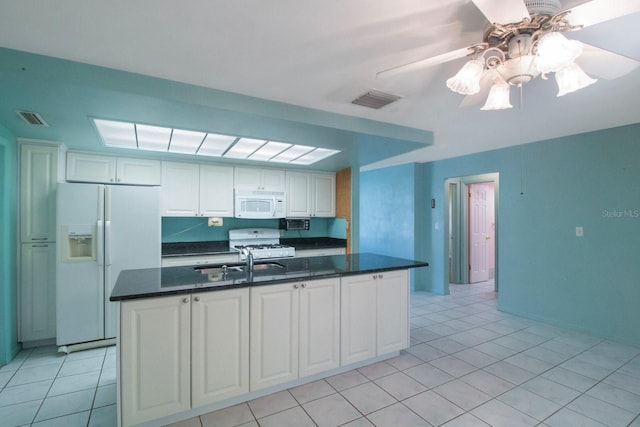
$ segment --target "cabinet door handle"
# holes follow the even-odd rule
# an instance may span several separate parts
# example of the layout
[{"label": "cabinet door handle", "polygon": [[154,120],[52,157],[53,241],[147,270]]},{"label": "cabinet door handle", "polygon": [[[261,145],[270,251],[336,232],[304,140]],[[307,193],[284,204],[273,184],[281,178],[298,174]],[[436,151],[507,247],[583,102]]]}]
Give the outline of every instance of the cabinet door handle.
[{"label": "cabinet door handle", "polygon": [[308,286],[304,283],[302,283],[301,286],[302,288],[306,288]]},{"label": "cabinet door handle", "polygon": [[187,297],[183,298],[182,302],[184,303],[188,303],[189,302],[189,298],[185,298]]},{"label": "cabinet door handle", "polygon": [[381,274],[377,276],[379,277],[378,278],[382,279],[383,277],[383,275]]},{"label": "cabinet door handle", "polygon": [[377,275],[373,275],[373,279],[377,279],[378,276]]},{"label": "cabinet door handle", "polygon": [[294,289],[298,289],[299,287],[299,285],[298,284],[294,284],[293,287]]},{"label": "cabinet door handle", "polygon": [[47,247],[50,245],[46,244],[35,244],[31,246],[34,248],[38,248]]},{"label": "cabinet door handle", "polygon": [[33,238],[30,240],[35,241],[44,241],[48,240],[48,237],[43,237],[41,238]]},{"label": "cabinet door handle", "polygon": [[200,297],[199,296],[195,296],[194,299],[194,301],[198,302],[199,300],[200,302]]}]

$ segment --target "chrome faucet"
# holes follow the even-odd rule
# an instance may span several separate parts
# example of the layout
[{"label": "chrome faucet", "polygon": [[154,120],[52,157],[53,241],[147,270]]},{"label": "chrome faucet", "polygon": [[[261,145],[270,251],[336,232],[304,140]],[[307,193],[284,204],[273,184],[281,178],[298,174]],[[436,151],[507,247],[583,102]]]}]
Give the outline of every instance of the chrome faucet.
[{"label": "chrome faucet", "polygon": [[253,272],[254,262],[253,255],[248,247],[243,247],[241,251],[244,256],[245,254],[246,260],[246,268],[247,272],[251,273]]}]

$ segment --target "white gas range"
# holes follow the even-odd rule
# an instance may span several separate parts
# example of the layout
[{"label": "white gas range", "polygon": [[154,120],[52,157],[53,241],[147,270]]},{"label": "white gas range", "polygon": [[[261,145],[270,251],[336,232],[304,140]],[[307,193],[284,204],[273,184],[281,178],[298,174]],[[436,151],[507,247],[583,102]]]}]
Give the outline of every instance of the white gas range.
[{"label": "white gas range", "polygon": [[295,257],[295,247],[280,244],[280,233],[278,229],[258,228],[251,228],[249,229],[238,229],[229,231],[229,241],[230,249],[240,252],[240,260],[245,260],[246,256],[241,250],[246,247],[252,254],[254,259]]}]

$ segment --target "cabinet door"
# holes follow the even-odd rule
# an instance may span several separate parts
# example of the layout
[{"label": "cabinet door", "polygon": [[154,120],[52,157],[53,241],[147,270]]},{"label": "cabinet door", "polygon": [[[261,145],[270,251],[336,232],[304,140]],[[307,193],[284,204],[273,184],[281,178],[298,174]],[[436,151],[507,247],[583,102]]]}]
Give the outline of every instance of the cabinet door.
[{"label": "cabinet door", "polygon": [[311,216],[311,175],[307,173],[287,172],[286,177],[287,205],[287,217],[307,217]]},{"label": "cabinet door", "polygon": [[54,146],[32,145],[25,145],[21,147],[20,193],[21,211],[20,219],[21,229],[20,238],[21,242],[44,241],[55,241],[56,229],[56,208],[55,191],[57,183],[58,165],[58,148]]},{"label": "cabinet door", "polygon": [[235,167],[234,172],[234,187],[239,188],[277,191],[285,191],[285,171],[277,169],[268,169],[241,167]]},{"label": "cabinet door", "polygon": [[338,278],[334,279],[316,280],[300,284],[300,316],[299,325],[300,329],[299,372],[300,377],[311,375],[339,367],[340,360],[340,282]]},{"label": "cabinet door", "polygon": [[317,174],[313,176],[313,202],[314,210],[313,215],[320,217],[335,217],[335,201],[336,197],[335,192],[335,174]]},{"label": "cabinet door", "polygon": [[233,217],[234,209],[234,196],[233,192],[234,178],[233,166],[220,166],[200,165],[200,214],[207,216],[212,216]]},{"label": "cabinet door", "polygon": [[299,312],[298,285],[288,284],[260,286],[251,288],[250,344],[250,390],[253,391],[298,378],[298,343],[299,326],[298,322]]},{"label": "cabinet door", "polygon": [[117,161],[116,182],[123,184],[143,185],[156,186],[161,185],[161,162],[156,160],[128,158],[118,158]]},{"label": "cabinet door", "polygon": [[272,191],[285,191],[285,171],[276,169],[261,169],[261,177],[262,189]]},{"label": "cabinet door", "polygon": [[112,183],[116,182],[116,158],[114,157],[96,155],[81,153],[67,152],[66,177],[67,181],[104,183]]},{"label": "cabinet door", "polygon": [[376,283],[371,274],[342,277],[341,288],[341,366],[371,358],[376,356],[376,308],[377,302],[376,293]]},{"label": "cabinet door", "polygon": [[162,162],[162,190],[161,194],[162,202],[162,216],[195,216],[199,215],[199,164],[171,162]]},{"label": "cabinet door", "polygon": [[212,403],[249,392],[249,288],[242,289],[200,293],[192,295],[192,406],[196,407]]},{"label": "cabinet door", "polygon": [[377,275],[377,354],[382,355],[408,348],[409,333],[408,326],[408,293],[409,283],[407,270],[400,270],[381,273]]},{"label": "cabinet door", "polygon": [[169,296],[149,299],[126,301],[121,303],[120,363],[120,377],[127,380],[121,382],[122,425],[132,425],[190,409],[190,344],[190,296]]},{"label": "cabinet door", "polygon": [[48,244],[22,244],[21,255],[21,280],[20,291],[21,315],[20,328],[21,334],[20,338],[22,342],[54,338],[56,333],[56,289],[55,285],[56,269],[56,255],[54,243]]}]

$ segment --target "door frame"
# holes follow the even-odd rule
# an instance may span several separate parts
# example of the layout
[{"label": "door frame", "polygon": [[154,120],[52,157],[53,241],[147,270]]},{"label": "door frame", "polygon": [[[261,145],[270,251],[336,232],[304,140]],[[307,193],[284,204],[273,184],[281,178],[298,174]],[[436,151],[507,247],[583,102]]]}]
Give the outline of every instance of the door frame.
[{"label": "door frame", "polygon": [[[457,177],[445,179],[444,194],[448,195],[448,203],[445,203],[445,211],[444,256],[449,268],[445,268],[445,286],[448,292],[449,283],[469,284],[469,273],[468,269],[469,261],[468,251],[469,241],[469,230],[468,222],[469,216],[467,195],[471,184],[490,182],[494,183],[494,199],[495,233],[494,243],[495,257],[495,291],[499,290],[499,249],[498,245],[499,221],[498,213],[499,197],[499,173],[489,173],[483,174]],[[450,254],[454,255],[451,259]]]}]

